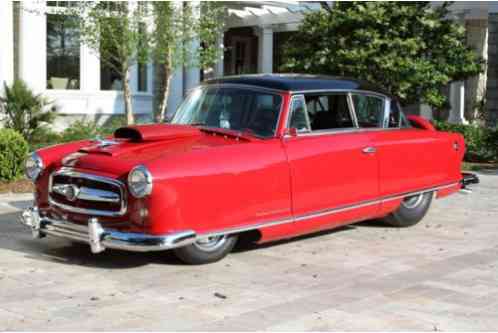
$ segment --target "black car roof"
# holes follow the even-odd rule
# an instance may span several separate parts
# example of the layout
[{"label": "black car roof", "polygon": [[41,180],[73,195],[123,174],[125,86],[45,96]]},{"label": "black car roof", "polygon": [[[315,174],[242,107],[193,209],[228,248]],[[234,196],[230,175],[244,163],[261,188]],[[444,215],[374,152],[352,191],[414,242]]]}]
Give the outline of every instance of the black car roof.
[{"label": "black car roof", "polygon": [[279,90],[292,92],[301,91],[338,89],[339,90],[362,90],[375,92],[392,97],[390,93],[375,85],[365,81],[344,77],[320,75],[292,74],[254,74],[252,75],[229,76],[207,80],[205,84],[221,84],[225,83],[250,85]]}]

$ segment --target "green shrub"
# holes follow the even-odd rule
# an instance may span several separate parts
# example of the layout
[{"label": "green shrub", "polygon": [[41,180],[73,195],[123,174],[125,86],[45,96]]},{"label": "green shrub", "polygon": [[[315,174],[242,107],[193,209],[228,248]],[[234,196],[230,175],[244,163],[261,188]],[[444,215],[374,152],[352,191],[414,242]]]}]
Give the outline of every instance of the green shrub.
[{"label": "green shrub", "polygon": [[41,148],[61,143],[61,138],[59,134],[52,130],[46,127],[40,127],[34,132],[31,140],[29,143],[30,151],[34,151]]},{"label": "green shrub", "polygon": [[[121,128],[119,127],[127,126],[125,117],[120,116],[118,117],[113,117],[108,120],[98,129],[101,136],[108,136],[113,134],[116,129]],[[136,124],[139,124],[139,121],[137,119]]]},{"label": "green shrub", "polygon": [[61,142],[68,142],[81,140],[92,139],[98,136],[99,132],[95,122],[91,121],[78,120],[73,123],[60,134]]},{"label": "green shrub", "polygon": [[28,153],[28,144],[21,134],[11,129],[0,129],[0,180],[4,180],[8,181],[18,179],[23,173],[23,169],[24,161]]},{"label": "green shrub", "polygon": [[114,131],[118,128],[125,125],[124,119],[120,118],[112,118],[103,125],[99,126],[96,122],[92,121],[78,120],[73,123],[60,134],[61,139],[59,140],[62,142],[68,142],[80,140],[93,139],[97,137],[105,137],[113,134]]},{"label": "green shrub", "polygon": [[21,80],[16,80],[10,87],[4,84],[5,97],[0,98],[0,115],[4,122],[4,127],[18,131],[28,142],[31,142],[37,130],[48,124],[52,123],[56,116],[54,108],[48,109],[48,106],[53,104],[40,94],[36,94]]},{"label": "green shrub", "polygon": [[35,150],[44,147],[56,144],[82,140],[93,139],[97,137],[106,137],[112,135],[115,130],[120,127],[125,125],[125,119],[122,117],[114,117],[107,121],[102,126],[98,126],[95,121],[79,120],[74,122],[61,133],[57,133],[45,127],[40,128],[35,131],[30,142],[30,149]]},{"label": "green shrub", "polygon": [[464,136],[466,145],[465,161],[472,162],[492,162],[498,160],[498,129],[493,129],[485,127],[481,127],[476,125],[452,124],[447,122],[439,121],[434,121],[434,124],[438,130],[461,133]]}]

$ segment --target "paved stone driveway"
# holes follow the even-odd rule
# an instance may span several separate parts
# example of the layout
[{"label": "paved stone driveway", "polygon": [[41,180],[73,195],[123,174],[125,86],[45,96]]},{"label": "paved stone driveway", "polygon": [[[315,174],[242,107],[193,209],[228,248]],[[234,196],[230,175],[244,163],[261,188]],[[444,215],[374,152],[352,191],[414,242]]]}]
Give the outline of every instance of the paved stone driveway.
[{"label": "paved stone driveway", "polygon": [[436,201],[427,217],[417,226],[406,229],[393,229],[371,222],[269,246],[243,247],[220,263],[194,267],[182,265],[169,253],[142,254],[108,251],[96,256],[90,254],[87,247],[53,239],[31,240],[28,232],[15,222],[20,208],[29,204],[30,195],[0,196],[0,330],[299,330],[496,330],[498,326],[498,172],[481,175],[482,184],[471,196],[459,195]]}]

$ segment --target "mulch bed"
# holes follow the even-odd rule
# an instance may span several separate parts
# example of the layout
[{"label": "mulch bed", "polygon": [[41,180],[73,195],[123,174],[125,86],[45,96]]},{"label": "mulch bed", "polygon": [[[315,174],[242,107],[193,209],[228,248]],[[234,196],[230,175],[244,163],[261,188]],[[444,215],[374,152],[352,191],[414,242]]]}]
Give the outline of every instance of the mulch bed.
[{"label": "mulch bed", "polygon": [[0,181],[0,193],[29,193],[34,191],[34,187],[31,181],[26,180],[22,179],[23,180],[19,180],[11,182],[4,182]]}]

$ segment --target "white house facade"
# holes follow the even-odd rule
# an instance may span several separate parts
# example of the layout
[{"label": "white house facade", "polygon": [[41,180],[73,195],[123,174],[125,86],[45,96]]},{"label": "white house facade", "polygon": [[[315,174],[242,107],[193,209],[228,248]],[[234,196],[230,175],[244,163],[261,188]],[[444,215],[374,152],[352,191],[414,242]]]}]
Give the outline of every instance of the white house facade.
[{"label": "white house facade", "polygon": [[[54,12],[67,4],[59,1],[27,1],[17,4],[9,0],[2,0],[0,4],[0,94],[4,83],[11,84],[15,78],[23,79],[36,93],[42,93],[55,102],[61,116],[55,127],[61,129],[70,121],[83,118],[97,120],[125,114],[120,80],[107,65],[102,64],[97,54],[75,38],[76,33]],[[322,6],[332,6],[334,2],[264,1],[233,1],[225,3],[229,14],[220,42],[224,47],[223,56],[210,73],[195,68],[177,70],[171,83],[168,105],[168,114],[172,113],[183,99],[187,91],[206,77],[251,73],[270,73],[279,71],[282,45],[290,35],[296,31],[304,13],[318,9]],[[449,90],[451,109],[448,119],[455,122],[464,122],[467,115],[474,107],[474,102],[486,97],[491,112],[498,114],[498,97],[497,88],[498,66],[491,58],[496,57],[498,17],[495,13],[498,5],[481,2],[463,2],[454,4],[454,14],[466,26],[468,42],[485,58],[490,59],[487,73],[478,78],[452,84]],[[153,64],[137,65],[131,69],[131,83],[134,112],[138,119],[151,119],[153,110],[154,74]],[[431,117],[431,112],[422,105],[411,110]]]}]

